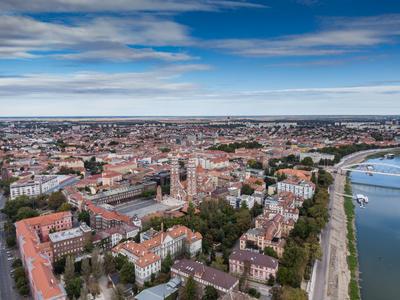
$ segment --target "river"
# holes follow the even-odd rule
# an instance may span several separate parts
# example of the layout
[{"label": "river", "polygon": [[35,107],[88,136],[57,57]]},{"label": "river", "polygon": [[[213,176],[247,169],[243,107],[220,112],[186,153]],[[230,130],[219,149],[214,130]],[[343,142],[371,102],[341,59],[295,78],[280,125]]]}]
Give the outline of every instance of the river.
[{"label": "river", "polygon": [[[369,202],[365,208],[361,208],[356,204],[356,219],[357,243],[359,258],[359,266],[361,274],[361,295],[363,300],[387,300],[400,299],[400,261],[399,257],[400,253],[400,177],[396,177],[381,175],[376,175],[370,176],[366,174],[353,172],[351,175],[353,194],[361,193],[368,196]],[[371,159],[366,162],[373,162],[393,164],[400,166],[400,156],[393,159]]]}]

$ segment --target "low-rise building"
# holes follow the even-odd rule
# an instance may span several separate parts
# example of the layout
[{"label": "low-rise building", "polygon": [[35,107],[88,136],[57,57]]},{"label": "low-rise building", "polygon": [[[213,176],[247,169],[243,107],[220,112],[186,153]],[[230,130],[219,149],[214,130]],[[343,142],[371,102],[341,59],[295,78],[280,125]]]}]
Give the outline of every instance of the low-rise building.
[{"label": "low-rise building", "polygon": [[171,277],[180,277],[184,286],[189,277],[193,277],[197,284],[204,288],[207,286],[212,286],[218,291],[223,294],[231,292],[234,290],[238,289],[239,281],[237,278],[229,274],[214,268],[205,265],[201,263],[186,259],[182,259],[175,262],[171,269]]},{"label": "low-rise building", "polygon": [[239,250],[235,249],[232,253],[229,258],[229,270],[231,274],[238,275],[242,275],[246,270],[248,279],[253,280],[259,282],[266,283],[272,275],[275,279],[278,269],[278,260],[269,256],[261,254],[257,252],[244,250]]}]

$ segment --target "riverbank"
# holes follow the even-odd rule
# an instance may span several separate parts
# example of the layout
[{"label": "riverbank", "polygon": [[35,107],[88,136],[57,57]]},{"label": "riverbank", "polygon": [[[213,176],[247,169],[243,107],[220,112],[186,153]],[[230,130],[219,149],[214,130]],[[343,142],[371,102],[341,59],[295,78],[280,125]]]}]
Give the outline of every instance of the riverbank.
[{"label": "riverbank", "polygon": [[[355,214],[355,206],[352,197],[344,197],[344,208],[347,220],[347,244],[348,252],[347,261],[349,270],[351,276],[348,289],[350,300],[360,300],[359,271],[358,256],[356,242]],[[344,190],[346,195],[352,195],[352,189],[350,181],[347,176]]]}]

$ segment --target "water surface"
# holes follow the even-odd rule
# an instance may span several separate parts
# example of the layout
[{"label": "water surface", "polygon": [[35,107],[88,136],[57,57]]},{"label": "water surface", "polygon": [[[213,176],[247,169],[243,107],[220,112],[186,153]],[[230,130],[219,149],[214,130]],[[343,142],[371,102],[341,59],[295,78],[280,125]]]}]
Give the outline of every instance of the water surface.
[{"label": "water surface", "polygon": [[[370,176],[366,174],[353,172],[351,176],[353,192],[353,194],[361,193],[368,196],[369,200],[369,204],[364,208],[360,208],[357,204],[356,209],[357,244],[359,256],[359,262],[361,274],[361,295],[363,300],[387,300],[400,299],[400,183],[400,177],[392,177],[381,175],[376,175]],[[367,161],[372,162],[394,164],[400,166],[400,157],[393,159],[387,160],[373,159]],[[394,168],[383,167],[390,171],[394,171]]]}]

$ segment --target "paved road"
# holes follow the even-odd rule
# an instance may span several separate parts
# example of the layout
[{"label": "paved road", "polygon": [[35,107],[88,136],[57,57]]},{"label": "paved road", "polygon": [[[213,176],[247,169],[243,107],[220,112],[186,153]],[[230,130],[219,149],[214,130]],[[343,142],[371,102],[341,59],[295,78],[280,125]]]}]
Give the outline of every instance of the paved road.
[{"label": "paved road", "polygon": [[[322,261],[316,261],[315,265],[316,271],[314,288],[312,292],[311,300],[331,299],[327,294],[328,287],[329,273],[330,252],[331,244],[333,243],[332,238],[332,231],[338,229],[333,227],[333,218],[331,217],[325,228],[321,233],[321,246],[323,253]],[[366,156],[383,151],[378,149],[376,150],[370,150],[352,154],[345,157],[335,166],[329,168],[329,171],[337,170],[342,166],[347,164],[356,163],[364,160]],[[335,193],[343,193],[344,185],[343,175],[339,174],[334,174],[334,184],[329,188],[330,195],[329,212],[332,217],[332,210],[334,209],[335,199]],[[389,151],[394,149],[385,149]]]},{"label": "paved road", "polygon": [[169,207],[163,204],[159,203],[158,203],[154,200],[137,199],[137,200],[130,201],[122,204],[116,205],[115,208],[119,213],[125,214],[131,216],[136,215],[140,218],[149,214],[152,213],[159,211],[163,211],[169,208]]},{"label": "paved road", "polygon": [[[3,227],[4,222],[6,221],[6,216],[0,212],[0,299],[10,300],[14,300],[21,299],[17,293],[13,288],[14,282],[10,275],[11,267],[11,263],[8,259],[6,244],[5,233]],[[5,198],[0,192],[0,209],[4,207],[5,202]]]}]

